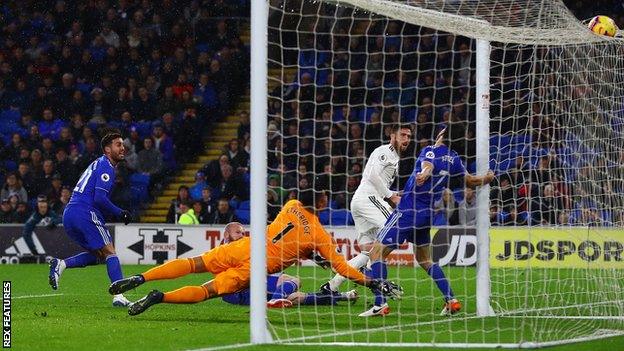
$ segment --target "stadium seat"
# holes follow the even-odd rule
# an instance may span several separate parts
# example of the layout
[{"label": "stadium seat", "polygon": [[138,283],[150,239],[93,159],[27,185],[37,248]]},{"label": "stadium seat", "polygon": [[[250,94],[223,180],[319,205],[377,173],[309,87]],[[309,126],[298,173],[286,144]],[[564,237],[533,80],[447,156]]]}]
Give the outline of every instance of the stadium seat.
[{"label": "stadium seat", "polygon": [[348,210],[343,209],[341,210],[333,210],[331,211],[330,220],[330,225],[339,226],[353,225],[353,220]]},{"label": "stadium seat", "polygon": [[239,204],[238,209],[243,210],[250,210],[250,201],[246,200],[248,201],[241,201]]},{"label": "stadium seat", "polygon": [[328,209],[321,211],[318,214],[319,220],[322,225],[329,225],[330,221],[330,210]]},{"label": "stadium seat", "polygon": [[146,203],[149,199],[149,194],[148,189],[150,181],[150,177],[151,176],[139,173],[135,173],[130,176],[130,184],[132,196],[132,200],[141,203]]},{"label": "stadium seat", "polygon": [[231,199],[229,202],[230,207],[235,210],[239,208],[240,201],[236,199]]},{"label": "stadium seat", "polygon": [[250,210],[248,209],[240,209],[240,208],[234,211],[239,221],[243,224],[249,224],[250,222]]}]

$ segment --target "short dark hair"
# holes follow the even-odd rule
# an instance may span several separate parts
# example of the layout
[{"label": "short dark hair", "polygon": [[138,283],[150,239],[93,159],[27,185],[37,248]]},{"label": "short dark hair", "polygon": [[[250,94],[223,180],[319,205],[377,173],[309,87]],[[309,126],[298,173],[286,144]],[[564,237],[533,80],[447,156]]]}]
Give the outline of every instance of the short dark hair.
[{"label": "short dark hair", "polygon": [[122,138],[122,136],[120,133],[116,132],[111,132],[113,133],[109,133],[104,136],[101,141],[101,148],[103,152],[105,148],[105,147],[110,146],[113,140],[117,139],[118,138]]},{"label": "short dark hair", "polygon": [[411,128],[408,124],[404,124],[396,123],[392,125],[391,126],[391,133],[395,133],[401,129],[410,129],[411,131]]}]

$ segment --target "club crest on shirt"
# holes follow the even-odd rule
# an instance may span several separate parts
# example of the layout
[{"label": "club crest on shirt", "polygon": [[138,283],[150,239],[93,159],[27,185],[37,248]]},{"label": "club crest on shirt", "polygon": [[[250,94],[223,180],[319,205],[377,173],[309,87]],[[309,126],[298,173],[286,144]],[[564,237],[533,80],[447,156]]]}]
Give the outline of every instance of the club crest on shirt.
[{"label": "club crest on shirt", "polygon": [[435,155],[433,151],[428,151],[425,155],[425,157],[431,159],[435,158]]},{"label": "club crest on shirt", "polygon": [[382,161],[385,161],[386,159],[386,155],[382,154],[380,157],[381,162]]},{"label": "club crest on shirt", "polygon": [[108,182],[110,180],[110,176],[106,173],[103,173],[101,176],[101,180],[105,182]]}]

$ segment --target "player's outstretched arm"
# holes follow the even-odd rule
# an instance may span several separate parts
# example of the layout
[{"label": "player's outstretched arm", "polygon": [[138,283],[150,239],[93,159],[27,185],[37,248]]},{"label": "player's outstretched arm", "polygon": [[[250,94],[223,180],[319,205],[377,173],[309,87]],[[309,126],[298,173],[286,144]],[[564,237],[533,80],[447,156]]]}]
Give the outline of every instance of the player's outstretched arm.
[{"label": "player's outstretched arm", "polygon": [[469,187],[473,188],[477,186],[480,186],[485,185],[491,183],[494,179],[495,177],[493,171],[489,170],[485,175],[481,176],[474,175],[468,174],[465,175],[465,182],[467,187]]},{"label": "player's outstretched arm", "polygon": [[316,236],[317,251],[330,262],[333,269],[337,273],[359,284],[370,288],[373,292],[382,294],[388,297],[395,298],[400,298],[403,290],[400,286],[393,282],[382,279],[372,279],[366,276],[356,269],[350,266],[345,259],[342,254],[338,253],[337,248],[330,235],[326,232]]}]

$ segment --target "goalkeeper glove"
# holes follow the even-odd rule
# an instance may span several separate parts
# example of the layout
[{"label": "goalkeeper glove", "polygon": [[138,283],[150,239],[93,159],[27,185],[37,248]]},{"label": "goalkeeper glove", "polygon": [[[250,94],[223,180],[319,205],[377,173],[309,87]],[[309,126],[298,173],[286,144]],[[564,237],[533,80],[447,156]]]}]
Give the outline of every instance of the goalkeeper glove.
[{"label": "goalkeeper glove", "polygon": [[373,279],[369,285],[369,288],[375,293],[380,293],[383,295],[392,299],[401,299],[402,295],[403,295],[403,291],[402,287],[391,281],[380,279]]},{"label": "goalkeeper glove", "polygon": [[132,220],[130,212],[126,210],[122,210],[120,216],[121,221],[126,225],[128,225],[131,221]]}]

